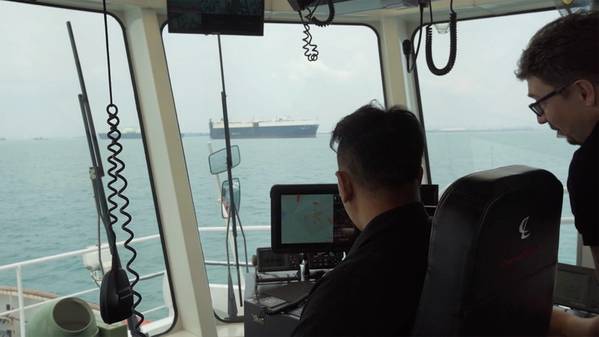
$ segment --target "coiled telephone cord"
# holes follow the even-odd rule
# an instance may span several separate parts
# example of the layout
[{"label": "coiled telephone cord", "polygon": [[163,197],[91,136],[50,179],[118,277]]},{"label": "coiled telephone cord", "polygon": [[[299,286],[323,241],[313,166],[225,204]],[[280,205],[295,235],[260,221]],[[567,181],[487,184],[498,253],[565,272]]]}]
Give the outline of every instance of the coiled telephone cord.
[{"label": "coiled telephone cord", "polygon": [[[104,30],[107,61],[108,84],[110,103],[106,106],[106,111],[108,115],[107,122],[110,128],[107,136],[110,140],[110,144],[106,147],[110,153],[108,160],[110,167],[107,173],[110,179],[106,186],[111,192],[107,197],[107,201],[109,205],[110,230],[114,238],[116,236],[112,227],[118,222],[118,217],[114,214],[117,210],[124,219],[120,229],[128,233],[128,237],[124,243],[124,247],[133,254],[126,264],[126,270],[134,276],[131,286],[132,292],[134,297],[134,301],[132,309],[133,315],[137,317],[135,326],[134,336],[145,336],[139,329],[145,318],[143,314],[136,309],[142,299],[141,294],[134,289],[140,278],[138,273],[131,267],[137,256],[137,252],[130,244],[134,237],[134,232],[127,227],[131,223],[132,217],[127,210],[130,201],[124,194],[129,182],[122,174],[125,168],[125,163],[118,157],[124,147],[120,144],[121,134],[118,128],[120,121],[118,114],[118,107],[114,103],[113,96],[109,44],[107,17],[106,0],[103,0]],[[119,198],[121,203],[119,208]]]}]

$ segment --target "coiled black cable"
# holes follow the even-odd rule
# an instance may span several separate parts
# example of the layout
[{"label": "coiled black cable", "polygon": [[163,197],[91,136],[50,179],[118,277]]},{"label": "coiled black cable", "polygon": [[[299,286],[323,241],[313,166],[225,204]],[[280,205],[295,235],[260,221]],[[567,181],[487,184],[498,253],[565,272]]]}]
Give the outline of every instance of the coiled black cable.
[{"label": "coiled black cable", "polygon": [[[123,147],[119,142],[122,133],[117,129],[120,122],[118,115],[118,107],[111,102],[106,109],[108,116],[107,122],[110,126],[110,130],[107,135],[111,142],[107,148],[110,153],[108,160],[110,166],[107,175],[111,178],[107,184],[107,188],[112,192],[107,196],[107,200],[110,205],[109,210],[111,229],[113,225],[117,223],[118,218],[113,212],[118,208],[119,213],[125,218],[120,228],[128,234],[123,246],[132,253],[132,257],[126,262],[126,270],[134,276],[133,280],[131,283],[132,292],[135,298],[132,309],[135,316],[139,317],[136,323],[135,330],[139,333],[139,328],[144,319],[144,315],[136,310],[142,298],[141,294],[134,290],[135,285],[138,283],[140,276],[131,266],[137,256],[137,252],[130,244],[134,237],[134,233],[127,227],[131,222],[132,218],[127,210],[130,200],[123,194],[129,183],[122,174],[125,168],[125,163],[117,157],[122,151]],[[121,201],[121,207],[115,199],[118,197]]]},{"label": "coiled black cable", "polygon": [[430,22],[431,22],[426,28],[426,59],[429,70],[434,74],[438,76],[443,76],[450,72],[455,63],[457,50],[457,15],[453,8],[453,0],[450,0],[450,21],[449,25],[450,33],[450,52],[447,64],[441,69],[437,68],[434,62],[432,54],[432,21],[433,23],[432,6],[429,2]]},{"label": "coiled black cable", "polygon": [[305,44],[301,47],[304,49],[304,54],[309,62],[313,62],[318,60],[319,51],[317,50],[318,46],[312,42],[312,36],[310,32],[310,28],[309,24],[305,21],[301,11],[298,11],[299,16],[302,24],[304,28],[303,32],[305,36],[302,40]]},{"label": "coiled black cable", "polygon": [[305,44],[301,47],[304,49],[304,54],[308,60],[308,61],[313,62],[318,60],[319,53],[317,49],[318,46],[312,42],[312,36],[310,32],[310,28],[309,23],[312,23],[319,27],[323,27],[327,26],[332,23],[335,15],[335,10],[334,5],[332,0],[327,0],[328,4],[329,13],[327,18],[324,22],[315,17],[314,14],[321,2],[320,0],[311,10],[308,7],[308,14],[306,15],[307,23],[300,9],[298,12],[301,22],[304,27],[304,31],[303,32],[305,36],[302,40]]},{"label": "coiled black cable", "polygon": [[[124,247],[132,253],[132,256],[126,264],[126,270],[134,276],[131,286],[132,293],[135,299],[132,308],[135,324],[134,331],[131,331],[134,336],[147,336],[141,332],[140,327],[145,318],[143,314],[135,309],[142,300],[142,296],[134,288],[140,278],[138,273],[132,268],[132,264],[137,256],[137,252],[130,244],[134,237],[134,233],[127,226],[131,223],[132,217],[127,210],[130,200],[123,194],[128,185],[128,180],[122,174],[125,168],[125,164],[118,156],[122,152],[123,146],[119,142],[121,138],[121,133],[118,128],[120,121],[118,114],[118,107],[114,103],[113,96],[109,44],[107,17],[106,0],[103,0],[104,27],[107,62],[108,86],[110,103],[106,106],[106,111],[108,115],[107,122],[110,128],[107,136],[110,140],[107,150],[111,153],[107,159],[110,165],[107,175],[111,178],[107,184],[107,188],[112,192],[107,197],[107,201],[110,205],[109,209],[110,229],[113,238],[117,238],[112,227],[118,222],[118,217],[114,214],[117,209],[124,218],[121,229],[130,235],[124,243]],[[117,198],[122,202],[120,208]]]}]

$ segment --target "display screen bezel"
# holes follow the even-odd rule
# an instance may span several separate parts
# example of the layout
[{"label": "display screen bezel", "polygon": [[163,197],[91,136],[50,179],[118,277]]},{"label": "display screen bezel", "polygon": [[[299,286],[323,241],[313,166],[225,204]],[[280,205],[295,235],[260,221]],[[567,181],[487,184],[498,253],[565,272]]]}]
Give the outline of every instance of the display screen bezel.
[{"label": "display screen bezel", "polygon": [[[281,221],[282,217],[282,196],[287,195],[296,195],[300,194],[311,195],[320,194],[338,196],[338,188],[336,184],[295,184],[293,185],[274,185],[271,189],[270,193],[271,203],[271,242],[272,250],[277,253],[323,252],[328,251],[348,251],[351,247],[354,240],[343,242],[307,243],[283,243],[282,236],[282,225]],[[359,232],[355,225],[352,235],[354,239]],[[341,210],[345,213],[344,209]]]}]

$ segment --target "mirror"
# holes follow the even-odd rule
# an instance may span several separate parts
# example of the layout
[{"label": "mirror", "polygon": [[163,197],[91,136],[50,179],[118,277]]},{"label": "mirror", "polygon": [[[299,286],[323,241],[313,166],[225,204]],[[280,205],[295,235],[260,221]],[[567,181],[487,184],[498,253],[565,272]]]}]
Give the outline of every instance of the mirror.
[{"label": "mirror", "polygon": [[[227,155],[226,148],[221,149],[221,150],[211,153],[208,158],[209,160],[210,172],[214,175],[222,173],[227,171],[227,160],[226,162]],[[239,148],[236,144],[231,147],[232,164],[232,168],[238,166],[240,162],[240,153]]]},{"label": "mirror", "polygon": [[[221,192],[222,199],[221,206],[222,204],[221,211],[222,217],[226,219],[229,217],[229,212],[230,207],[229,202],[229,181],[225,180],[222,185]],[[233,178],[233,195],[236,208],[237,212],[239,211],[240,207],[240,180],[237,178]]]}]

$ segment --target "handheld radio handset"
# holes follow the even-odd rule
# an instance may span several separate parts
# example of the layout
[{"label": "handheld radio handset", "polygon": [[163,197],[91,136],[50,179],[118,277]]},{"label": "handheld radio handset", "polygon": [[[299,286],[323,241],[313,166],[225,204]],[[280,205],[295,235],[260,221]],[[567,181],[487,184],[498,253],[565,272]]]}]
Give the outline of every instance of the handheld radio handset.
[{"label": "handheld radio handset", "polygon": [[120,261],[116,248],[115,242],[108,242],[112,249],[115,253],[112,257],[112,268],[103,278],[100,290],[100,302],[101,316],[104,321],[110,324],[124,320],[132,316],[133,300],[133,291],[126,272],[121,268]]}]

